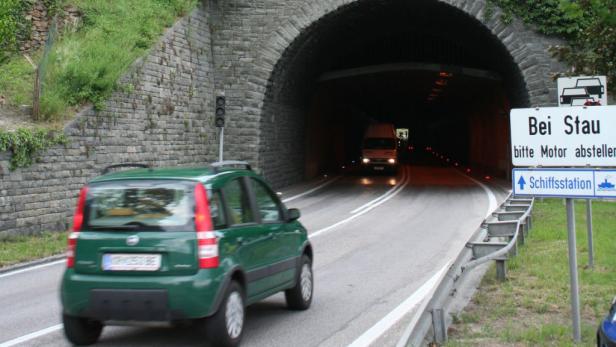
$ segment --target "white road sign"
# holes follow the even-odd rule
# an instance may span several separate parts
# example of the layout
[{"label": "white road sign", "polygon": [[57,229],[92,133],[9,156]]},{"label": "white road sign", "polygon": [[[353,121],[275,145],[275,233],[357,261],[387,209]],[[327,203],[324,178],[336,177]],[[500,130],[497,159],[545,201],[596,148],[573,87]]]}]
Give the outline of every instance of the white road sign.
[{"label": "white road sign", "polygon": [[517,109],[512,109],[510,114],[512,153],[512,161],[514,166],[579,166],[616,167],[616,106],[592,106],[590,107],[560,107]]},{"label": "white road sign", "polygon": [[616,198],[616,170],[569,169],[513,169],[513,173],[512,178],[513,194],[517,196],[537,196],[550,197],[579,198]]},{"label": "white road sign", "polygon": [[606,76],[578,76],[576,77],[568,77],[558,78],[557,82],[559,106],[594,106],[598,105],[603,106],[607,106],[607,89]]}]

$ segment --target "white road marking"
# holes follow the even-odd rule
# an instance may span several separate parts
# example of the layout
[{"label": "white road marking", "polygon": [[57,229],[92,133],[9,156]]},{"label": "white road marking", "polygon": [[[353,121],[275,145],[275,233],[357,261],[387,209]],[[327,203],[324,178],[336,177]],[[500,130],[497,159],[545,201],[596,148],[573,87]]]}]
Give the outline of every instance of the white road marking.
[{"label": "white road marking", "polygon": [[436,287],[447,270],[450,266],[452,262],[449,262],[418,289],[413,293],[398,306],[383,318],[351,343],[348,347],[363,347],[368,346],[372,343],[401,319],[413,308],[419,303],[426,298],[429,293]]},{"label": "white road marking", "polygon": [[64,259],[60,259],[62,260],[59,260],[34,266],[22,269],[9,272],[2,274],[0,274],[0,278],[2,278],[12,276],[18,274],[35,270],[55,265],[62,263],[67,261]]},{"label": "white road marking", "polygon": [[336,181],[341,178],[341,176],[337,176],[319,185],[318,186],[307,191],[288,198],[282,200],[282,202],[286,203],[288,202],[304,196],[312,193]]},{"label": "white road marking", "polygon": [[374,199],[363,205],[362,205],[350,212],[351,214],[355,214],[363,209],[368,207],[376,203],[385,198],[401,185],[402,185],[406,178],[406,170],[404,170],[402,180],[395,185],[391,188],[384,194]]},{"label": "white road marking", "polygon": [[0,343],[0,347],[10,347],[39,337],[56,331],[62,329],[63,325],[62,324],[58,324],[41,330],[10,340],[2,343]]},{"label": "white road marking", "polygon": [[407,186],[410,181],[410,175],[406,175],[405,179],[402,184],[398,187],[396,191],[395,191],[385,198],[367,207],[361,211],[345,219],[333,224],[329,226],[318,230],[308,235],[312,239],[319,236],[326,232],[331,230],[356,218],[368,212],[374,208],[384,203],[394,197],[399,193]]},{"label": "white road marking", "polygon": [[[425,300],[419,308],[406,329],[402,337],[399,341],[396,347],[400,347],[405,345],[408,338],[417,323],[429,300]],[[458,171],[455,171],[468,178],[472,181],[477,184],[483,189],[486,194],[488,198],[489,203],[488,208],[486,213],[486,217],[490,215],[497,207],[496,198],[494,194],[489,187],[477,180],[469,176],[463,174]],[[440,283],[440,279],[436,284]],[[436,287],[435,285],[434,289],[435,291]],[[433,293],[430,295],[434,295]]]},{"label": "white road marking", "polygon": [[464,174],[456,170],[456,172],[472,181],[481,187],[487,195],[489,203],[488,209],[486,215],[486,217],[490,216],[493,211],[498,207],[496,200],[496,198],[494,194],[486,185],[470,176]]}]

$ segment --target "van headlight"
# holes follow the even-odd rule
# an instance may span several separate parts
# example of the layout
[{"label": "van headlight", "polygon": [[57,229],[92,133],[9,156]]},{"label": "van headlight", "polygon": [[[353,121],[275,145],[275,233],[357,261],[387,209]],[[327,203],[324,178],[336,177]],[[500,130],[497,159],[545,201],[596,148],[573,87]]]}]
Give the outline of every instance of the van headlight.
[{"label": "van headlight", "polygon": [[389,158],[391,159],[388,159],[388,163],[391,164],[395,164],[396,162],[397,161],[393,158]]},{"label": "van headlight", "polygon": [[362,161],[365,165],[366,164],[370,162],[370,159],[368,158],[363,158]]}]

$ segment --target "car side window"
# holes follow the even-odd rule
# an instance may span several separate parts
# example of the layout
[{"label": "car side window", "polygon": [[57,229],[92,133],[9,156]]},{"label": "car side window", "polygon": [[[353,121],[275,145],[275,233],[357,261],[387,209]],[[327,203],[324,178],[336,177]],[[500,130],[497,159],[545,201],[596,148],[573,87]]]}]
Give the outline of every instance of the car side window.
[{"label": "car side window", "polygon": [[225,201],[227,205],[229,214],[229,225],[241,224],[255,222],[254,214],[251,207],[250,200],[244,185],[239,179],[234,179],[226,184],[223,189]]},{"label": "car side window", "polygon": [[262,222],[278,222],[282,220],[280,211],[281,211],[279,204],[270,191],[270,190],[265,187],[263,183],[254,179],[250,179],[255,196],[260,216]]},{"label": "car side window", "polygon": [[224,228],[227,224],[219,190],[211,192],[209,204],[211,217],[214,228],[216,230]]}]

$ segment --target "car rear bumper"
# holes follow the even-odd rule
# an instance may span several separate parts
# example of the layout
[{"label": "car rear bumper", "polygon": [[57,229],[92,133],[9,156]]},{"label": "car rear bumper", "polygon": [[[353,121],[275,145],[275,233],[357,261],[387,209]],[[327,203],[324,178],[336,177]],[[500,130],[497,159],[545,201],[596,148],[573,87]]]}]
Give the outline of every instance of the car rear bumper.
[{"label": "car rear bumper", "polygon": [[218,269],[210,270],[200,270],[195,275],[187,276],[150,276],[137,278],[120,275],[96,275],[75,273],[71,268],[65,272],[61,291],[61,297],[64,313],[70,315],[90,318],[105,321],[168,321],[206,317],[214,313],[218,300],[224,286],[224,273]]}]

